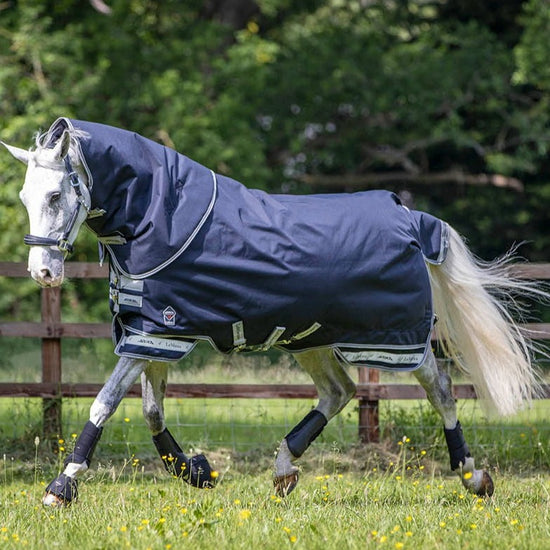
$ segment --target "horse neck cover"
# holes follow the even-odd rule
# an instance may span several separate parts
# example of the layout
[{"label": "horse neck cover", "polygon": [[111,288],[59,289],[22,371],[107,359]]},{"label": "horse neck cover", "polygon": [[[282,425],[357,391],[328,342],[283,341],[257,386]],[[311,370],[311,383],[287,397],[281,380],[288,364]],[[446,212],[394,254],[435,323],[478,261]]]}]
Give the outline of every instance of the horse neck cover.
[{"label": "horse neck cover", "polygon": [[422,364],[429,343],[433,320],[430,286],[425,262],[440,263],[445,259],[448,240],[447,224],[428,214],[407,209],[392,192],[369,191],[350,194],[274,195],[248,188],[230,178],[216,174],[183,155],[132,132],[100,124],[62,118],[54,123],[47,134],[54,141],[66,127],[85,131],[90,137],[80,138],[78,150],[90,178],[92,208],[103,209],[106,214],[86,222],[106,248],[110,259],[110,302],[117,355],[175,362],[188,354],[199,340],[206,340],[221,352],[266,350],[273,346],[293,351],[329,346],[342,363],[380,368],[410,370]]}]

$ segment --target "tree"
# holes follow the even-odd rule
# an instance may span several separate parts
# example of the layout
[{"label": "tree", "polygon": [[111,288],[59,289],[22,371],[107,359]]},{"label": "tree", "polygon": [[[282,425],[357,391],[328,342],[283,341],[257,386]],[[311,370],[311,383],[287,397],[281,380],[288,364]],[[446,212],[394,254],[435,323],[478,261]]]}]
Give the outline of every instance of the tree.
[{"label": "tree", "polygon": [[[384,187],[413,194],[416,205],[443,217],[469,236],[476,252],[491,258],[518,240],[532,240],[525,253],[533,259],[549,260],[546,203],[550,195],[550,166],[548,162],[550,77],[546,36],[550,15],[547,1],[504,2],[501,11],[455,0],[391,2],[380,0],[300,0],[222,0],[179,2],[172,0],[110,0],[110,16],[76,0],[41,2],[27,0],[0,4],[0,134],[5,141],[32,146],[31,134],[46,127],[59,115],[123,126],[169,145],[216,170],[250,185],[276,192],[324,192]],[[0,156],[0,248],[4,260],[21,260],[27,255],[20,238],[26,231],[25,213],[16,199],[24,171],[5,154]],[[32,286],[0,282],[1,310],[16,309],[17,296],[34,291]],[[94,317],[94,304],[102,299],[104,291],[74,286],[71,297]],[[76,259],[94,259],[96,246],[91,237],[80,236]]]}]

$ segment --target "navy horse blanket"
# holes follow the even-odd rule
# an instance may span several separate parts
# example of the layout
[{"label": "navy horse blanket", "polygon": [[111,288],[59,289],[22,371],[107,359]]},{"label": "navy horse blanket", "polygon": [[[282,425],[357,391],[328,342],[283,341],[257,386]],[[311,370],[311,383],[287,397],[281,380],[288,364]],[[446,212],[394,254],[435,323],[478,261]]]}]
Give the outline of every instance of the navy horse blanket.
[{"label": "navy horse blanket", "polygon": [[87,133],[78,139],[78,154],[88,174],[92,207],[106,212],[86,222],[107,251],[110,262],[110,301],[116,354],[124,356],[172,361],[185,357],[199,340],[205,340],[221,352],[266,350],[273,346],[295,352],[318,347],[332,347],[340,362],[370,367],[411,370],[423,363],[434,319],[429,279],[425,262],[441,263],[445,258],[448,236],[447,224],[430,215],[405,208],[394,193],[383,191],[299,196],[275,195],[247,188],[233,179],[217,174],[171,149],[129,131],[89,122],[60,118],[51,127],[46,138],[52,142],[67,128]]}]

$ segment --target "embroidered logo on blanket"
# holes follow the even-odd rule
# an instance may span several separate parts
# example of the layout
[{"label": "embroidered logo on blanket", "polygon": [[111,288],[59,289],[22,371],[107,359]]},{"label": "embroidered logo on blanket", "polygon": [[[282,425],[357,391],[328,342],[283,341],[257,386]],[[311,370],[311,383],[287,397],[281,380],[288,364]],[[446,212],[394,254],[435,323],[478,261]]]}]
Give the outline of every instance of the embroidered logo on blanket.
[{"label": "embroidered logo on blanket", "polygon": [[169,326],[173,326],[175,325],[176,317],[176,311],[170,306],[169,306],[164,309],[162,313],[163,313],[164,325]]}]

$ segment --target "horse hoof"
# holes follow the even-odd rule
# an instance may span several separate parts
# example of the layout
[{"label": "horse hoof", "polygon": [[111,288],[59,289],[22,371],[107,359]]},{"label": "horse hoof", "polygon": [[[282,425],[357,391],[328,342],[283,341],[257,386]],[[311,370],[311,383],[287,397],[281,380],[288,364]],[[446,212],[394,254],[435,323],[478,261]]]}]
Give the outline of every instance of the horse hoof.
[{"label": "horse hoof", "polygon": [[47,506],[58,507],[66,506],[78,498],[78,484],[77,480],[62,473],[46,487],[45,494],[43,498],[43,504]]},{"label": "horse hoof", "polygon": [[274,484],[275,492],[278,496],[283,498],[290,494],[298,484],[299,476],[298,471],[289,474],[278,476],[274,478]]},{"label": "horse hoof", "polygon": [[68,506],[71,502],[67,501],[59,496],[52,493],[46,493],[42,500],[43,505],[47,507],[56,508],[62,508]]},{"label": "horse hoof", "polygon": [[479,488],[476,493],[478,496],[482,497],[486,496],[491,497],[494,492],[494,485],[493,481],[491,477],[487,471],[483,470],[482,480]]},{"label": "horse hoof", "polygon": [[192,457],[189,461],[189,467],[190,473],[187,482],[196,487],[202,489],[211,489],[215,487],[217,479],[217,473],[214,473],[208,461],[204,455],[200,454]]}]

